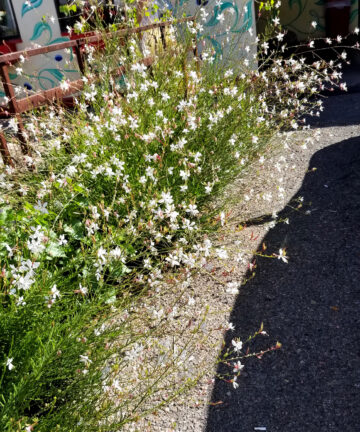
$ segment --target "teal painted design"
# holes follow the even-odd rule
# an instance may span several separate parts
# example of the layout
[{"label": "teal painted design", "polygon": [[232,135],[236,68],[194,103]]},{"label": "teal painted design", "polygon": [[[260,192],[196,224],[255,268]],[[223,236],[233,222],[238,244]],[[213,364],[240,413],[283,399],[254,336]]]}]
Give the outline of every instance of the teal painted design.
[{"label": "teal painted design", "polygon": [[356,9],[352,11],[350,15],[350,23],[354,21],[356,18],[357,20],[357,18],[359,14],[359,9]]},{"label": "teal painted design", "polygon": [[[69,41],[71,39],[68,37],[60,37],[48,42],[46,45],[52,45],[58,43]],[[72,48],[71,50],[70,48],[70,61],[72,61],[74,57]]]},{"label": "teal painted design", "polygon": [[215,51],[215,58],[219,58],[222,54],[222,49],[221,45],[214,37],[206,36],[205,39],[210,41]]},{"label": "teal painted design", "polygon": [[52,79],[48,77],[41,75],[47,71],[45,70],[42,71],[41,70],[37,76],[31,76],[35,78],[36,78],[42,90],[47,90],[48,88],[44,82],[45,80],[48,84],[49,82],[51,87],[52,88],[56,87],[56,82]]},{"label": "teal painted design", "polygon": [[225,2],[227,3],[223,3],[220,7],[218,6],[214,7],[213,15],[210,19],[205,25],[207,27],[211,27],[216,25],[219,24],[220,20],[219,19],[219,15],[221,15],[223,11],[230,8],[234,10],[236,15],[235,20],[235,25],[238,20],[238,15],[239,15],[237,6],[229,2]]},{"label": "teal painted design", "polygon": [[[63,62],[59,63],[54,60],[54,53],[50,55],[46,54],[43,55],[45,61],[42,69],[38,70],[29,70],[30,73],[23,73],[23,77],[28,81],[23,82],[19,75],[13,72],[9,74],[11,81],[18,86],[24,87],[30,91],[45,90],[59,86],[61,81],[67,78],[71,74],[79,74],[78,70],[67,68]],[[53,31],[51,25],[43,18],[35,23],[30,41],[38,41],[41,37],[41,44],[47,46],[63,42],[69,41],[70,37],[55,37],[53,40]],[[22,10],[22,17],[27,13],[38,7],[42,4],[42,0],[31,0],[23,3]],[[64,59],[72,61],[74,57],[73,49],[67,50],[58,50],[58,56]],[[0,97],[4,97],[5,93],[0,90]]]},{"label": "teal painted design", "polygon": [[[254,21],[252,4],[252,0],[249,0],[246,4],[246,9],[242,19],[237,5],[233,3],[226,2],[219,6],[214,7],[212,16],[204,26],[209,31],[205,31],[198,35],[198,37],[209,41],[214,49],[215,51],[215,59],[219,59],[223,55],[223,50],[219,39],[230,33],[235,34],[242,34],[249,30],[252,26]],[[221,24],[219,17],[227,9],[233,9],[233,23],[232,23],[229,31],[224,31],[216,32],[216,27]],[[210,35],[209,32],[210,28],[212,29]]]},{"label": "teal painted design", "polygon": [[51,45],[63,42],[66,42],[70,40],[68,37],[60,37],[58,38],[57,38],[47,43],[46,45]]},{"label": "teal painted design", "polygon": [[[289,0],[288,3],[290,9],[292,9],[295,3],[300,9],[301,11],[302,7],[302,3],[301,0]],[[321,1],[323,0],[319,0]]]},{"label": "teal painted design", "polygon": [[23,17],[26,13],[42,5],[42,0],[29,0],[25,2],[24,2],[22,6],[21,16]]},{"label": "teal painted design", "polygon": [[48,44],[51,41],[52,37],[52,30],[49,24],[45,22],[41,21],[34,26],[34,29],[32,37],[29,39],[32,41],[36,40],[40,38],[44,31],[47,31],[49,34]]},{"label": "teal painted design", "polygon": [[46,83],[50,84],[51,88],[57,87],[62,80],[66,77],[65,73],[78,73],[78,70],[65,69],[45,68],[39,71],[38,75],[28,75],[31,77],[37,79],[37,80],[42,90],[48,89]]},{"label": "teal painted design", "polygon": [[[315,21],[317,24],[317,29],[325,32],[326,29],[324,25],[322,24],[321,23],[321,19],[322,19],[316,10],[311,10],[313,9],[309,10],[309,16],[311,16],[314,22]],[[310,28],[310,23],[309,26]]]},{"label": "teal painted design", "polygon": [[61,81],[62,81],[65,76],[63,72],[58,69],[50,68],[46,68],[41,70],[40,74],[46,73],[46,72],[53,76],[56,80]]},{"label": "teal painted design", "polygon": [[236,33],[243,33],[247,31],[252,27],[254,19],[253,15],[252,0],[249,0],[247,4],[246,5],[246,12],[244,15],[243,23],[241,27],[237,29],[232,29],[231,32]]}]

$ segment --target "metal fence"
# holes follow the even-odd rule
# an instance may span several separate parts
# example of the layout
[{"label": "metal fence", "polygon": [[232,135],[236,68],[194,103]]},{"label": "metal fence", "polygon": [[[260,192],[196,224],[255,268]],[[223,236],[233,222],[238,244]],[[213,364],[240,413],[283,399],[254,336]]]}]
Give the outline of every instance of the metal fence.
[{"label": "metal fence", "polygon": [[[33,48],[6,54],[0,56],[0,76],[8,102],[6,106],[0,106],[0,115],[3,117],[16,117],[18,129],[17,135],[21,148],[23,154],[31,156],[31,149],[27,140],[27,136],[21,114],[38,107],[57,102],[63,101],[65,97],[70,96],[82,90],[84,86],[84,81],[80,79],[68,82],[66,87],[60,86],[45,90],[39,91],[34,94],[21,99],[17,99],[13,84],[10,79],[8,68],[16,63],[23,58],[28,59],[32,57],[64,49],[72,49],[76,57],[80,74],[85,74],[84,47],[89,44],[98,44],[104,42],[104,35],[94,35],[94,34],[77,39],[37,48]],[[134,34],[139,34],[152,29],[158,29],[162,30],[171,25],[175,25],[173,21],[169,22],[161,22],[135,28],[128,28],[115,31],[106,35],[108,37],[123,37]],[[6,138],[0,129],[0,151],[4,164],[14,166],[14,161],[10,153]],[[176,20],[176,23],[195,22],[195,16]],[[141,61],[147,66],[151,66],[154,60],[152,57],[146,57]],[[119,67],[114,75],[119,75],[125,72],[125,67]],[[162,41],[164,48],[166,48],[166,42],[163,36]]]}]

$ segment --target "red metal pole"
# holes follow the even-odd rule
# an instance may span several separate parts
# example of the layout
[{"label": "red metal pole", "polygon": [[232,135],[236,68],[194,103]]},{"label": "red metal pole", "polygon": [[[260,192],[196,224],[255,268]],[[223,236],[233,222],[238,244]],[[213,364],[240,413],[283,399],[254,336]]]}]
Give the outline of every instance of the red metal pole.
[{"label": "red metal pole", "polygon": [[14,167],[14,163],[11,157],[11,155],[8,148],[6,139],[2,131],[0,131],[0,151],[3,161],[5,165],[9,165],[13,167]]},{"label": "red metal pole", "polygon": [[22,120],[21,116],[20,116],[18,107],[15,93],[11,82],[6,64],[1,64],[0,68],[0,72],[2,79],[5,93],[9,100],[8,104],[10,109],[11,114],[15,115],[18,125],[19,130],[17,135],[23,152],[25,154],[31,155],[29,147],[27,143],[25,129]]}]

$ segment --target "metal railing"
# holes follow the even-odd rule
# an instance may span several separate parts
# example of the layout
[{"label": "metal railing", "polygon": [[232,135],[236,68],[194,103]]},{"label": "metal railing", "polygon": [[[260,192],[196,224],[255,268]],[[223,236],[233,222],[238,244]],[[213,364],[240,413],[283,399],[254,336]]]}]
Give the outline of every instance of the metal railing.
[{"label": "metal railing", "polygon": [[[74,51],[77,61],[80,74],[85,74],[84,47],[89,44],[101,43],[104,39],[104,35],[89,35],[81,38],[38,48],[33,48],[1,55],[0,58],[0,76],[4,87],[4,91],[8,101],[6,106],[0,106],[0,114],[7,117],[15,117],[17,121],[18,130],[17,134],[23,154],[31,156],[31,150],[27,140],[27,134],[22,119],[21,114],[32,109],[59,101],[62,101],[64,98],[82,90],[84,86],[83,78],[72,81],[68,81],[66,88],[59,86],[46,90],[42,90],[21,99],[17,99],[13,84],[10,79],[8,68],[24,58],[28,59],[32,57],[48,53],[65,49],[71,49]],[[195,17],[192,16],[174,21],[160,22],[136,28],[129,28],[121,29],[111,33],[106,34],[107,37],[119,37],[142,33],[149,30],[159,28],[160,30],[168,26],[188,22],[195,22]],[[2,131],[0,129],[0,151],[4,164],[14,166],[14,162],[9,150],[6,139]],[[150,66],[153,62],[153,57],[146,57],[142,61],[146,66]],[[125,67],[119,67],[116,72],[117,76],[125,71]],[[163,46],[166,48],[165,38],[162,37]]]}]

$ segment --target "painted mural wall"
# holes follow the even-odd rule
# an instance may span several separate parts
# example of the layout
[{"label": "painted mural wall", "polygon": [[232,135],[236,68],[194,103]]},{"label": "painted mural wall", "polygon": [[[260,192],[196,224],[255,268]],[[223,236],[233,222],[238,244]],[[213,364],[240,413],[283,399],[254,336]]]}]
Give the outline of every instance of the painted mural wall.
[{"label": "painted mural wall", "polygon": [[[63,79],[69,79],[73,80],[79,78],[77,63],[71,50],[62,50],[34,57],[29,61],[25,61],[16,65],[10,69],[10,77],[12,81],[16,86],[15,90],[20,98],[37,90],[44,90],[58,86]],[[13,0],[12,4],[22,42],[16,45],[17,50],[21,50],[28,47],[45,46],[69,40],[69,37],[62,37],[55,6],[55,3],[51,0]],[[2,90],[0,93],[0,103],[6,103],[5,94]]]},{"label": "painted mural wall", "polygon": [[[210,0],[166,0],[159,3],[159,7],[172,10],[174,16],[193,15],[202,9],[201,15],[203,19],[198,21],[203,24],[197,38],[202,41],[199,45],[199,52],[207,48],[211,48],[215,51],[217,60],[222,63],[228,59],[244,59],[250,65],[254,65],[253,56],[256,52],[255,36],[256,38],[255,19],[253,0],[232,0],[228,1]],[[63,79],[76,80],[79,76],[77,63],[71,50],[64,50],[34,57],[30,60],[11,68],[10,77],[16,88],[19,98],[38,90],[44,90],[58,86]],[[15,47],[19,50],[29,47],[44,46],[68,40],[70,38],[62,36],[55,6],[54,0],[12,0],[12,3],[22,42]],[[0,104],[4,104],[6,100],[5,93],[0,90]],[[146,24],[146,19],[143,20],[142,25]]]},{"label": "painted mural wall", "polygon": [[215,51],[217,60],[221,63],[231,60],[236,61],[241,59],[249,62],[249,65],[254,66],[253,55],[256,54],[256,28],[254,6],[253,0],[226,0],[222,1],[216,0],[176,0],[166,5],[173,10],[174,15],[180,17],[184,13],[189,16],[195,15],[199,13],[198,21],[202,26],[197,36],[202,42],[199,47],[200,52],[205,49],[211,48]]},{"label": "painted mural wall", "polygon": [[[280,12],[280,17],[282,25],[289,30],[295,33],[299,41],[305,40],[311,37],[325,37],[325,22],[326,0],[283,0]],[[350,0],[351,6],[350,14],[349,31],[351,32],[358,26],[359,4],[358,0]],[[311,23],[315,21],[317,23],[316,28],[313,28]]]}]

